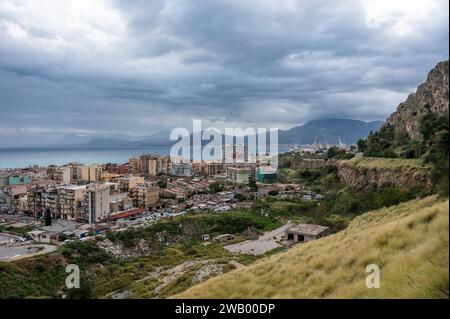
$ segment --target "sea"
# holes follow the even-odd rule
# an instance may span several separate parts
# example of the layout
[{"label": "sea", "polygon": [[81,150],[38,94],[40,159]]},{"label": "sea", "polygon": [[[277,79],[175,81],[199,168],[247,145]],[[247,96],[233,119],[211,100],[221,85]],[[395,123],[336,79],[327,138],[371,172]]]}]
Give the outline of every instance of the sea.
[{"label": "sea", "polygon": [[113,163],[126,163],[131,156],[137,156],[145,154],[155,154],[163,156],[169,155],[170,151],[170,146],[147,146],[143,147],[117,147],[99,148],[69,147],[37,147],[15,148],[0,148],[0,169],[11,168],[23,168],[35,165],[41,166],[56,165],[63,165],[71,162],[75,162],[83,164],[91,164],[96,163],[100,164]]},{"label": "sea", "polygon": [[[129,146],[125,147],[110,147],[98,148],[76,147],[22,147],[0,148],[0,169],[11,168],[24,168],[35,165],[39,166],[58,165],[63,165],[71,162],[75,162],[83,164],[91,164],[96,163],[100,164],[113,163],[126,163],[131,156],[139,156],[145,154],[154,154],[164,156],[169,156],[171,146]],[[279,146],[278,153],[287,152],[288,148]]]}]

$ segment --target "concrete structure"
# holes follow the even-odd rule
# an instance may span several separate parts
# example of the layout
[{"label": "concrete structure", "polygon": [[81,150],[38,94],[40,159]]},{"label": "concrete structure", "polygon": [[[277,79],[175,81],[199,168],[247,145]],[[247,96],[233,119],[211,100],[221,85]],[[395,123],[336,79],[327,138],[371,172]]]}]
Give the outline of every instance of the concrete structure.
[{"label": "concrete structure", "polygon": [[76,233],[79,224],[73,222],[67,221],[63,221],[59,220],[61,221],[56,221],[49,226],[42,227],[38,229],[31,231],[27,233],[33,240],[39,243],[59,243],[59,236],[63,234],[67,236],[70,236]]},{"label": "concrete structure", "polygon": [[36,187],[29,190],[27,198],[28,200],[28,208],[30,213],[36,218],[40,216],[43,212],[44,205],[43,200],[43,193],[45,193],[45,187]]},{"label": "concrete structure", "polygon": [[247,183],[251,180],[252,173],[250,168],[229,167],[227,169],[227,179],[235,183]]},{"label": "concrete structure", "polygon": [[262,166],[257,169],[256,179],[260,182],[263,183],[276,183],[278,178],[277,179],[277,174],[276,170],[269,166]]},{"label": "concrete structure", "polygon": [[76,182],[82,180],[82,169],[83,165],[78,163],[71,163],[66,166],[69,167],[71,176],[71,183]]},{"label": "concrete structure", "polygon": [[119,186],[119,190],[122,192],[128,192],[132,189],[138,185],[146,183],[144,177],[136,176],[128,176],[130,177],[126,177],[120,178],[118,180]]},{"label": "concrete structure", "polygon": [[7,185],[11,186],[18,185],[23,185],[31,183],[31,180],[29,176],[10,176],[7,181]]},{"label": "concrete structure", "polygon": [[248,144],[225,144],[223,145],[222,146],[222,153],[221,155],[223,164],[247,163],[249,159],[249,149]]},{"label": "concrete structure", "polygon": [[188,177],[192,176],[192,165],[189,163],[171,163],[170,166],[170,174],[175,176],[179,176]]},{"label": "concrete structure", "polygon": [[159,187],[143,185],[139,185],[135,187],[130,191],[133,202],[133,206],[136,207],[152,210],[152,209],[156,208],[159,200],[159,195],[160,191]]},{"label": "concrete structure", "polygon": [[147,177],[152,176],[156,176],[158,173],[158,165],[159,155],[155,155],[149,154],[151,155],[141,155],[140,158],[140,166],[141,174]]},{"label": "concrete structure", "polygon": [[70,184],[72,179],[72,172],[70,167],[59,167],[61,168],[57,168],[54,172],[54,179],[57,183],[62,184]]},{"label": "concrete structure", "polygon": [[58,189],[53,187],[54,188],[49,188],[45,190],[46,191],[41,194],[41,198],[43,209],[43,211],[48,208],[54,217],[58,216],[58,210],[59,212],[58,204],[58,200],[59,194]]},{"label": "concrete structure", "polygon": [[56,165],[50,165],[47,167],[47,171],[46,171],[48,178],[52,179],[50,180],[55,180],[55,173],[58,168]]},{"label": "concrete structure", "polygon": [[192,166],[193,172],[194,170],[196,174],[204,176],[210,176],[217,175],[223,172],[224,170],[224,166],[222,163],[218,162],[203,162],[199,163],[193,163]]},{"label": "concrete structure", "polygon": [[101,222],[107,219],[107,218],[110,213],[110,203],[111,199],[110,194],[110,188],[108,185],[100,184],[96,184],[96,185],[88,187],[86,193],[86,212],[87,218],[89,223],[94,223]]},{"label": "concrete structure", "polygon": [[77,186],[71,185],[58,188],[58,194],[57,217],[62,219],[69,220],[84,220],[84,207],[86,190],[86,186]]},{"label": "concrete structure", "polygon": [[102,175],[103,171],[102,170],[102,166],[97,164],[92,164],[94,165],[86,166],[82,166],[81,169],[81,179],[85,181],[90,182],[101,181],[102,179]]},{"label": "concrete structure", "polygon": [[329,227],[311,224],[300,224],[286,230],[285,235],[285,239],[289,242],[293,243],[298,242],[304,242],[313,240],[324,236],[329,235]]},{"label": "concrete structure", "polygon": [[135,175],[139,175],[141,172],[141,168],[140,161],[139,157],[134,156],[129,159],[129,170],[131,174]]},{"label": "concrete structure", "polygon": [[225,234],[214,237],[213,240],[214,242],[219,243],[229,241],[235,239],[235,236],[231,234]]},{"label": "concrete structure", "polygon": [[130,210],[133,206],[133,201],[131,198],[125,197],[127,198],[115,198],[110,201],[110,211],[111,213],[115,213],[123,211]]},{"label": "concrete structure", "polygon": [[158,173],[166,175],[169,174],[170,161],[170,157],[161,157],[159,160]]}]

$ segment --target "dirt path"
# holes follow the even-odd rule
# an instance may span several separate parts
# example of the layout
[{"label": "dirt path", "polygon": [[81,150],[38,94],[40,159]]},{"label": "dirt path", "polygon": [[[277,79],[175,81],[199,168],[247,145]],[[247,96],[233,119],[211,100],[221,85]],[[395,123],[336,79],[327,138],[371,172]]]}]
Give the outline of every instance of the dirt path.
[{"label": "dirt path", "polygon": [[233,266],[237,269],[241,268],[245,268],[246,266],[234,260],[232,260],[228,263]]}]

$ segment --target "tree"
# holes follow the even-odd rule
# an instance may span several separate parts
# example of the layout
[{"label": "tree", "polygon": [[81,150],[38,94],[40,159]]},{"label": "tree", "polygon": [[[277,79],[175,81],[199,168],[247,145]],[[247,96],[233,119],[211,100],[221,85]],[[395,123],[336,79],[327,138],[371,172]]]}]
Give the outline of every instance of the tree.
[{"label": "tree", "polygon": [[276,196],[280,193],[276,190],[271,190],[267,193],[271,196]]},{"label": "tree", "polygon": [[52,218],[51,214],[50,209],[47,208],[45,212],[45,226],[50,226],[52,223]]},{"label": "tree", "polygon": [[326,158],[329,159],[330,159],[336,156],[337,154],[338,156],[338,149],[336,147],[332,147],[327,150]]},{"label": "tree", "polygon": [[210,193],[217,193],[223,191],[224,187],[221,183],[216,183],[218,182],[214,183],[210,185],[209,184],[209,189]]},{"label": "tree", "polygon": [[249,180],[248,187],[251,187],[249,188],[253,191],[251,192],[256,192],[258,189],[256,182],[256,180],[252,178],[252,179]]},{"label": "tree", "polygon": [[357,143],[358,151],[361,152],[365,152],[367,149],[367,141],[364,139],[359,139]]},{"label": "tree", "polygon": [[91,282],[87,281],[81,281],[80,286],[80,288],[72,288],[67,291],[66,297],[69,299],[90,299],[94,298],[93,293],[93,286]]}]

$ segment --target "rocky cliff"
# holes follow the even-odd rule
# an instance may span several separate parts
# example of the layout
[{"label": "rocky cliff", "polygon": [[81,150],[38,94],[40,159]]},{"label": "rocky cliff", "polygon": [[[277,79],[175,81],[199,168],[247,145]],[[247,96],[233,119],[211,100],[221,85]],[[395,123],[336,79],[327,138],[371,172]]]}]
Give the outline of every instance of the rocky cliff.
[{"label": "rocky cliff", "polygon": [[449,60],[437,64],[435,68],[431,70],[425,82],[418,87],[416,92],[409,95],[406,101],[400,104],[395,112],[387,119],[386,124],[393,126],[397,130],[406,131],[411,138],[417,140],[423,139],[420,132],[420,121],[425,115],[431,112],[442,114],[448,114],[449,108]]},{"label": "rocky cliff", "polygon": [[379,187],[387,184],[403,188],[408,188],[416,186],[422,186],[430,190],[432,186],[431,175],[431,166],[422,164],[420,160],[412,159],[366,158],[368,157],[356,157],[350,160],[343,160],[337,162],[339,178],[347,185],[358,188],[364,188],[374,186]]}]

